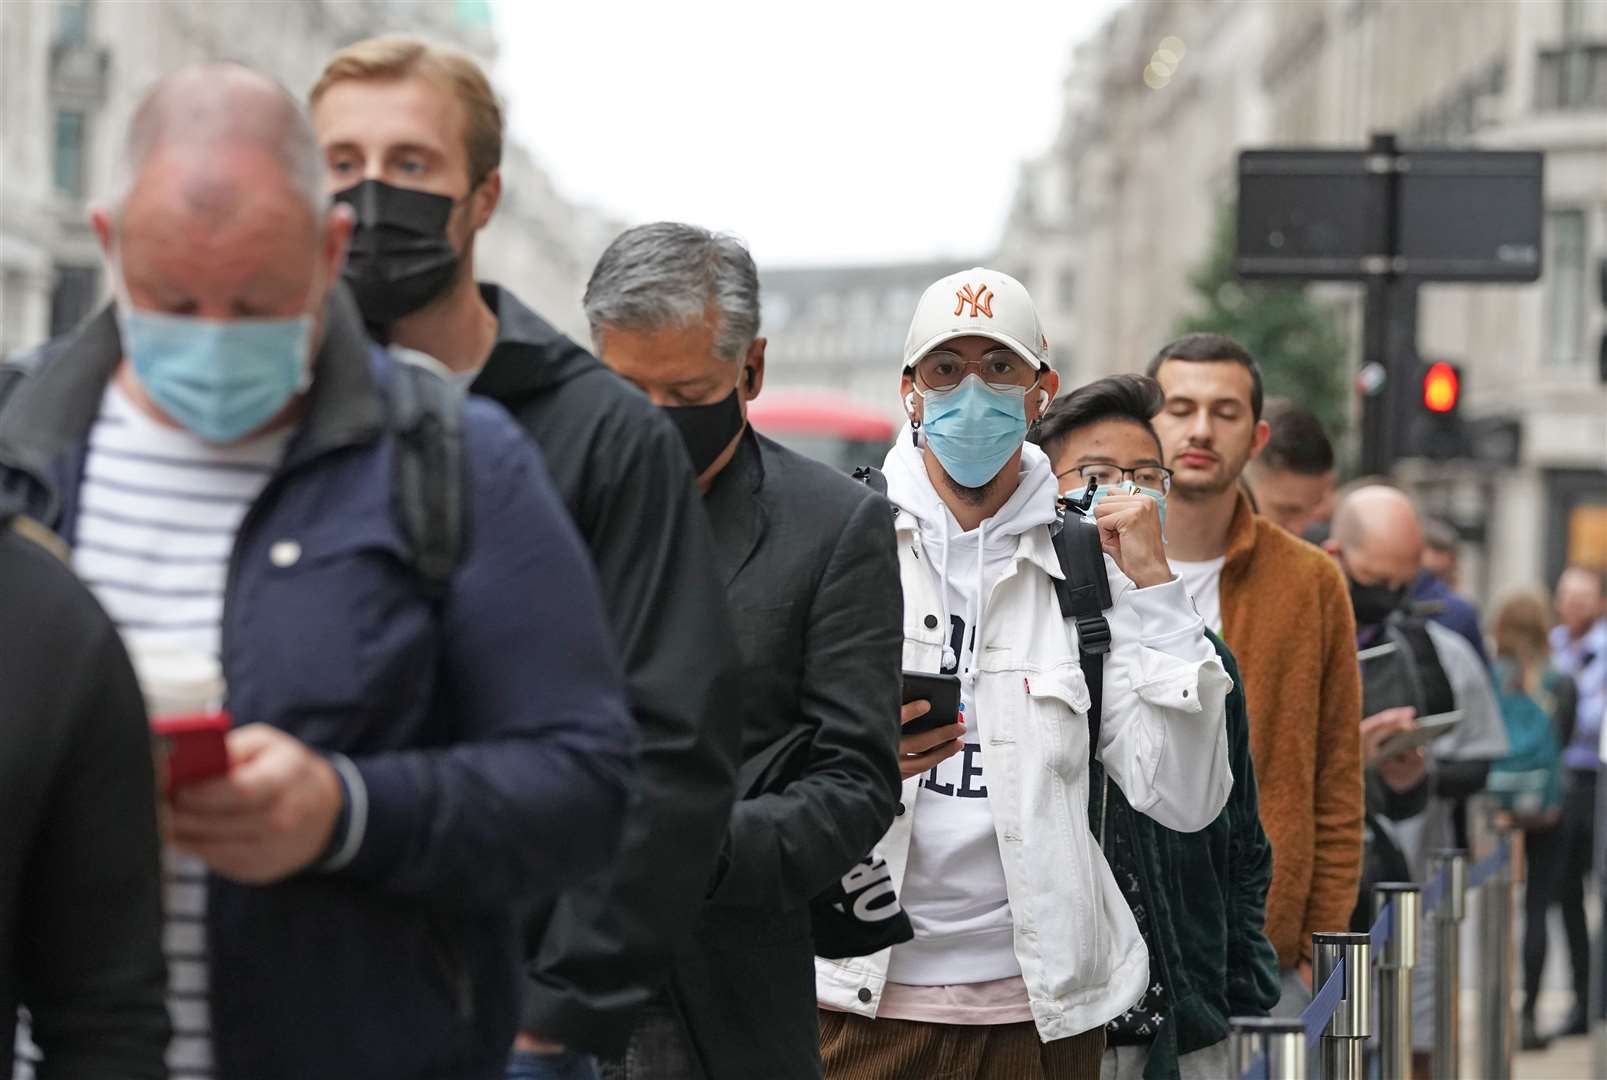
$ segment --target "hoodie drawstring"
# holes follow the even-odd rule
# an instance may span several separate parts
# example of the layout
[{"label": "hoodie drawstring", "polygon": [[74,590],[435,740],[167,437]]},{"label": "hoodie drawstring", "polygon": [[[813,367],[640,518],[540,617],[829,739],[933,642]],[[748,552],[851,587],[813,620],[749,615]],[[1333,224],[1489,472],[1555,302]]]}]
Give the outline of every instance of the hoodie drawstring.
[{"label": "hoodie drawstring", "polygon": [[969,623],[969,642],[961,642],[967,657],[967,662],[961,675],[962,684],[968,693],[974,691],[976,677],[975,672],[976,649],[981,637],[981,625],[985,603],[984,595],[987,521],[979,523],[977,547],[976,580],[973,592],[973,609]]},{"label": "hoodie drawstring", "polygon": [[941,514],[941,519],[943,528],[939,574],[939,603],[942,614],[942,629],[943,639],[941,669],[959,671],[959,661],[952,646],[952,632],[950,615],[947,602],[947,579],[950,531],[948,514]]}]

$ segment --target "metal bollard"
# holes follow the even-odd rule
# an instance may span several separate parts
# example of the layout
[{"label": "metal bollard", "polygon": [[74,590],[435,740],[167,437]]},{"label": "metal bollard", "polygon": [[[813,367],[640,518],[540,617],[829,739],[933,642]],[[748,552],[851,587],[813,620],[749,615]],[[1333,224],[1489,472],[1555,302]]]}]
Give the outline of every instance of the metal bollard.
[{"label": "metal bollard", "polygon": [[1264,1059],[1265,1069],[1256,1071],[1258,1080],[1307,1080],[1306,1040],[1303,1024],[1297,1019],[1283,1019],[1267,1017],[1232,1017],[1229,1044],[1232,1078],[1242,1078],[1258,1059]]},{"label": "metal bollard", "polygon": [[1434,974],[1435,1027],[1432,1077],[1436,1080],[1459,1080],[1461,1055],[1460,994],[1460,931],[1466,912],[1467,870],[1466,852],[1461,849],[1442,849],[1431,854],[1429,865],[1429,880],[1436,880],[1444,873],[1447,884],[1433,915],[1436,950]]},{"label": "metal bollard", "polygon": [[[1485,1080],[1511,1080],[1513,1047],[1512,1028],[1513,926],[1513,875],[1510,858],[1483,885],[1479,907],[1480,959],[1480,982],[1483,986],[1480,1043],[1481,1050],[1480,1075]],[[1495,831],[1499,842],[1509,839],[1509,830],[1497,825]]]},{"label": "metal bollard", "polygon": [[1412,1080],[1412,972],[1419,959],[1420,892],[1417,883],[1379,883],[1374,889],[1374,918],[1389,904],[1393,904],[1392,933],[1375,956],[1378,973],[1380,1063],[1382,1080]]},{"label": "metal bollard", "polygon": [[1370,936],[1365,933],[1336,932],[1324,933],[1313,933],[1315,964],[1313,989],[1318,992],[1342,960],[1344,965],[1343,998],[1322,1036],[1320,1050],[1322,1080],[1364,1080],[1363,1059],[1366,1042],[1371,1034],[1370,965]]}]

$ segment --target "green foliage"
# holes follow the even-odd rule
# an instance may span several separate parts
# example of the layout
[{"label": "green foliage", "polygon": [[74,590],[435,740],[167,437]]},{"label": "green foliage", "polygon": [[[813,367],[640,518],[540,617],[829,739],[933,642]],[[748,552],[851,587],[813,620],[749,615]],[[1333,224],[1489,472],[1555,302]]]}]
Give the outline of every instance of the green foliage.
[{"label": "green foliage", "polygon": [[1230,203],[1218,216],[1211,250],[1188,278],[1204,308],[1178,321],[1177,334],[1206,331],[1226,334],[1245,346],[1261,365],[1267,397],[1287,397],[1307,407],[1320,418],[1332,436],[1338,436],[1347,426],[1350,381],[1345,343],[1333,311],[1308,297],[1303,286],[1237,281],[1232,270],[1235,212]]}]

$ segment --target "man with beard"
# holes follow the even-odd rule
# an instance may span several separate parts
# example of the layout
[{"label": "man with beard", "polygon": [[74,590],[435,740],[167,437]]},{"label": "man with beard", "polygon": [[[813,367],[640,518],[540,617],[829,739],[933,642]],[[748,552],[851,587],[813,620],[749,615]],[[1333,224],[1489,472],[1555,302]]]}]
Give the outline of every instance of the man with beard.
[{"label": "man with beard", "polygon": [[1346,929],[1355,903],[1361,868],[1363,796],[1359,730],[1360,698],[1354,622],[1343,576],[1322,552],[1254,513],[1237,480],[1268,440],[1259,367],[1246,349],[1221,334],[1189,334],[1162,347],[1147,368],[1166,394],[1166,406],[1154,421],[1173,473],[1167,526],[1168,560],[1188,587],[1207,626],[1221,635],[1240,662],[1251,721],[1251,746],[1264,825],[1273,849],[1273,878],[1267,898],[1267,935],[1277,949],[1284,976],[1284,997],[1276,1013],[1295,1016],[1311,996],[1311,933]]},{"label": "man with beard", "polygon": [[1138,492],[1110,492],[1063,528],[1096,530],[1111,599],[1105,631],[1109,645],[1096,684],[1078,663],[1084,631],[1057,600],[1057,482],[1046,454],[1024,440],[1059,388],[1035,308],[1021,283],[994,270],[975,268],[934,282],[917,305],[900,362],[900,395],[909,420],[884,463],[904,597],[904,670],[948,677],[961,707],[914,700],[901,711],[901,804],[880,848],[914,929],[914,939],[873,955],[816,962],[822,1057],[829,1080],[866,1080],[929,1075],[958,1080],[1098,1080],[1107,1023],[1137,1001],[1151,981],[1150,958],[1128,904],[1100,848],[1088,797],[1106,772],[1134,811],[1178,832],[1202,830],[1222,812],[1233,783],[1224,717],[1231,681],[1166,559],[1158,501]]},{"label": "man with beard", "polygon": [[534,1075],[584,1075],[590,1068],[573,1050],[621,1051],[636,1013],[654,997],[710,885],[730,814],[742,717],[727,699],[738,658],[716,560],[685,443],[662,412],[501,287],[475,282],[474,236],[489,223],[500,199],[503,116],[489,80],[470,56],[411,37],[390,36],[358,42],[333,56],[309,96],[331,190],[355,212],[356,224],[344,275],[372,332],[390,344],[426,354],[447,368],[451,380],[503,405],[539,447],[566,508],[589,548],[625,674],[640,753],[638,777],[617,862],[608,873],[561,896],[550,919],[531,919],[530,964],[519,1066]]}]

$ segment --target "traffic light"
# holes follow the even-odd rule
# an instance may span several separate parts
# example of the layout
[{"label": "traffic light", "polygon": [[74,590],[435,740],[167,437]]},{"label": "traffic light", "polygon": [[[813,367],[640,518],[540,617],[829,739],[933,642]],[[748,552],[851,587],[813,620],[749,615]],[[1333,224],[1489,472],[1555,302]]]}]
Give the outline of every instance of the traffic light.
[{"label": "traffic light", "polygon": [[1444,361],[1427,364],[1421,368],[1419,380],[1419,407],[1416,411],[1413,446],[1418,456],[1440,461],[1471,455],[1472,446],[1460,410],[1462,391],[1462,380],[1459,366]]}]

